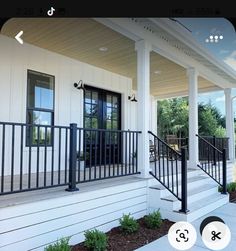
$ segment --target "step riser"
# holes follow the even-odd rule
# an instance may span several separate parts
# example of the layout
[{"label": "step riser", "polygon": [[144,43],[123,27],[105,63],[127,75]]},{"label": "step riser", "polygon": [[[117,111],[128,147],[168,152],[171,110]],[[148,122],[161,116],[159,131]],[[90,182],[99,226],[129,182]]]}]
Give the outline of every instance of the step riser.
[{"label": "step riser", "polygon": [[[188,189],[192,189],[197,188],[202,185],[207,184],[210,182],[211,182],[213,181],[209,178],[210,179],[205,179],[194,181],[193,181],[187,185]],[[171,194],[170,193],[167,189],[166,190],[163,186],[163,189],[159,190],[158,189],[154,189],[152,190],[156,190],[160,191],[160,196],[161,198],[166,197]],[[179,193],[181,193],[181,187],[179,184],[178,188],[179,186]],[[175,192],[176,190],[174,186]],[[152,189],[151,186],[150,189]],[[156,182],[158,182],[157,180]]]},{"label": "step riser", "polygon": [[[188,172],[188,178],[196,177],[197,176],[202,174],[204,172],[200,169],[196,171],[194,171]],[[157,181],[155,178],[151,181],[150,181],[149,185],[151,186],[155,186]],[[176,175],[174,175],[173,179],[175,184],[177,177],[176,179]],[[167,177],[169,176],[166,175],[164,176],[166,181],[167,181]],[[179,182],[181,182],[180,179],[180,174],[178,178]],[[169,181],[172,181],[172,178],[170,177]]]},{"label": "step riser", "polygon": [[204,216],[218,208],[228,203],[228,199],[226,198],[222,198],[222,199],[214,203],[208,204],[210,205],[205,206],[198,210],[191,212],[193,213],[189,212],[188,214],[184,214],[177,212],[171,211],[167,209],[160,207],[158,208],[150,207],[149,212],[152,212],[159,209],[163,219],[168,219],[175,222],[178,221],[186,221],[191,222],[200,218],[203,216]]}]

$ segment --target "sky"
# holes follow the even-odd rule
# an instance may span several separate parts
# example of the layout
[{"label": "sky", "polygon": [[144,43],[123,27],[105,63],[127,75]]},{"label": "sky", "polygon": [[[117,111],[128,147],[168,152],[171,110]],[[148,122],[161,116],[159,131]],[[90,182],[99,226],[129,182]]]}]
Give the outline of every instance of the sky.
[{"label": "sky", "polygon": [[[226,64],[230,67],[236,72],[236,34],[235,30],[233,26],[227,19],[221,18],[175,18],[188,29],[190,30],[192,35],[196,41],[200,43],[204,47],[212,53],[218,59]],[[199,94],[198,99],[199,102],[208,103],[210,102],[216,106],[224,116],[225,115],[224,92],[222,91],[215,92]],[[234,99],[233,104],[235,115],[236,117],[236,99]],[[232,94],[234,96],[236,96],[236,88],[234,88]],[[213,42],[211,42],[210,36],[213,36]],[[219,37],[218,38],[215,43],[215,36]]]}]

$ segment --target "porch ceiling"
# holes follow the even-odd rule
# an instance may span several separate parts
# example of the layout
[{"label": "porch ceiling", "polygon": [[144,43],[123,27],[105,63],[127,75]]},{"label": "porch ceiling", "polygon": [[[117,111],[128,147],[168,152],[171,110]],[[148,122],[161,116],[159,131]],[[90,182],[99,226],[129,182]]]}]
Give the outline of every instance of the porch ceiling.
[{"label": "porch ceiling", "polygon": [[[38,18],[12,18],[3,27],[1,33],[6,36],[13,37],[21,30],[25,31],[23,37],[25,43],[26,42],[34,45],[90,64],[125,76],[133,79],[133,88],[136,89],[136,68],[137,62],[136,57],[135,46],[135,42],[100,23],[92,19],[86,18],[52,18],[48,19]],[[151,94],[158,97],[170,97],[178,95],[186,95],[188,89],[186,71],[183,67],[154,52],[151,52]],[[199,91],[206,91],[220,89],[216,85],[199,76]],[[107,47],[108,51],[99,51],[100,47]]]}]

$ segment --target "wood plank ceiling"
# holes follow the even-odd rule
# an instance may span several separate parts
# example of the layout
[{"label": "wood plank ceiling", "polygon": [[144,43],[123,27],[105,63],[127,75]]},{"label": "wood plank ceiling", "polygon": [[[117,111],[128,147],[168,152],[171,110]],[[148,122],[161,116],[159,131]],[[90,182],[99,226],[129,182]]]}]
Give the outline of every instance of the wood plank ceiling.
[{"label": "wood plank ceiling", "polygon": [[[136,68],[137,62],[135,48],[135,42],[90,18],[52,18],[48,19],[42,18],[12,18],[2,28],[2,34],[13,38],[20,30],[24,30],[24,41],[31,44],[96,66],[129,77],[133,79],[133,88],[136,89]],[[176,93],[186,92],[188,88],[187,81],[186,70],[182,67],[156,53],[151,52],[151,65],[150,69],[151,83],[151,93],[156,96],[160,97],[164,96],[166,97]],[[214,84],[199,76],[199,89],[218,89]],[[101,46],[107,48],[107,51],[100,51]]]}]

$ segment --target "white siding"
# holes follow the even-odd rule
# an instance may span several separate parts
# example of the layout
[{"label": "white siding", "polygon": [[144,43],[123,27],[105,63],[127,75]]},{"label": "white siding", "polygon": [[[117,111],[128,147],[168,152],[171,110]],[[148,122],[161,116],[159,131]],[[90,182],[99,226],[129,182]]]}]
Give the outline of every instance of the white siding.
[{"label": "white siding", "polygon": [[65,195],[59,198],[54,198],[22,204],[0,209],[0,251],[17,250],[43,250],[43,246],[55,241],[60,237],[71,236],[70,244],[75,244],[84,240],[84,236],[83,231],[93,228],[97,228],[103,231],[107,231],[119,224],[118,220],[125,214],[131,213],[135,218],[139,218],[143,216],[147,213],[147,181],[138,179],[135,181],[130,179],[131,182],[120,184],[115,181],[110,183],[107,187],[98,189],[95,183],[93,191],[81,191],[74,193]]}]

